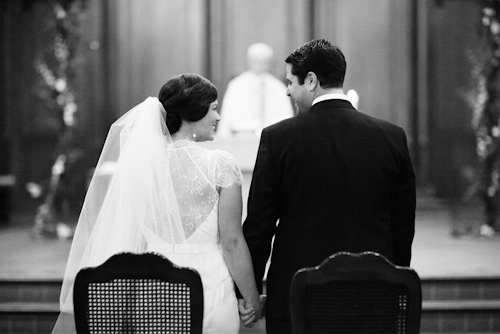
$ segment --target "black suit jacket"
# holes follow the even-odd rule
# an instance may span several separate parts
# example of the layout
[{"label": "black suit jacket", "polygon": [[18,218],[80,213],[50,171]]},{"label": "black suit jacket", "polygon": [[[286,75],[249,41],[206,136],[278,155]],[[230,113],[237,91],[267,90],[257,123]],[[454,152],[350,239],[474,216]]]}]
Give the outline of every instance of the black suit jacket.
[{"label": "black suit jacket", "polygon": [[360,252],[369,250],[380,253],[397,265],[409,266],[411,257],[411,247],[414,235],[415,207],[416,202],[414,174],[403,129],[390,123],[359,112],[346,100],[328,100],[315,104],[308,112],[265,128],[262,133],[248,200],[248,213],[243,229],[252,257],[257,283],[262,292],[262,282],[266,264],[270,255],[272,238],[275,237],[267,280],[267,299],[266,321],[290,321],[289,308],[289,293],[292,276],[299,269],[318,265],[329,256],[340,251]]}]

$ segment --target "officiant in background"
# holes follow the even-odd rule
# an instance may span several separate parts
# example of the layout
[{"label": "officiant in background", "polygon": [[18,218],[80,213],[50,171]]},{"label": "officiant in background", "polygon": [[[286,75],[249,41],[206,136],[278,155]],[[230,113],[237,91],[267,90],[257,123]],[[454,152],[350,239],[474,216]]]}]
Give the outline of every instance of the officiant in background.
[{"label": "officiant in background", "polygon": [[218,137],[226,138],[243,133],[249,133],[258,135],[263,128],[284,119],[292,117],[294,113],[290,99],[286,94],[286,85],[271,73],[271,69],[274,59],[274,51],[269,45],[262,43],[255,43],[248,48],[247,53],[248,70],[239,75],[230,81],[223,99],[221,111],[221,118],[217,130]]}]

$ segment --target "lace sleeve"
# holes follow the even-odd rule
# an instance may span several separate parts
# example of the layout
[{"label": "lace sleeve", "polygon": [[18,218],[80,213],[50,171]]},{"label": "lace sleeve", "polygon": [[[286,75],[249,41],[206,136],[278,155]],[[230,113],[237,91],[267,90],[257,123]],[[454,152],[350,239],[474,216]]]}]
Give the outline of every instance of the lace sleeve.
[{"label": "lace sleeve", "polygon": [[230,154],[224,151],[220,150],[214,151],[216,160],[215,167],[215,184],[217,187],[228,188],[236,184],[240,185],[243,181],[243,177],[240,169],[234,157]]}]

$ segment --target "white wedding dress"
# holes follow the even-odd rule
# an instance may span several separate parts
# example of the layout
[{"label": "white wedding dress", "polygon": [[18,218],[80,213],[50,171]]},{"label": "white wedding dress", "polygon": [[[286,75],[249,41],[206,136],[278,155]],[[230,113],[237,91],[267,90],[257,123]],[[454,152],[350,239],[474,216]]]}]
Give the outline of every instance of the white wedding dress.
[{"label": "white wedding dress", "polygon": [[240,323],[233,281],[223,257],[219,238],[218,217],[219,192],[221,188],[231,187],[242,182],[241,172],[234,158],[226,152],[218,150],[207,150],[188,140],[173,141],[165,124],[166,111],[162,107],[157,98],[148,98],[116,121],[111,127],[84,202],[71,248],[61,292],[61,314],[52,333],[74,333],[72,295],[74,278],[81,268],[100,265],[113,255],[122,252],[156,252],[165,256],[178,266],[194,268],[201,276],[204,292],[204,310],[203,333],[238,333]]},{"label": "white wedding dress", "polygon": [[230,187],[236,183],[241,184],[241,173],[233,157],[222,151],[209,151],[199,147],[189,141],[174,142],[174,147],[179,157],[183,162],[184,172],[190,177],[184,177],[175,178],[177,169],[172,167],[173,176],[178,182],[174,182],[177,198],[181,198],[194,196],[197,205],[190,210],[180,211],[187,239],[182,243],[169,243],[169,231],[160,231],[155,236],[145,235],[148,245],[147,250],[160,253],[168,258],[175,264],[196,269],[201,277],[204,290],[204,310],[203,333],[239,333],[239,318],[233,282],[223,257],[219,240],[218,219],[218,195],[217,188],[224,187]]}]

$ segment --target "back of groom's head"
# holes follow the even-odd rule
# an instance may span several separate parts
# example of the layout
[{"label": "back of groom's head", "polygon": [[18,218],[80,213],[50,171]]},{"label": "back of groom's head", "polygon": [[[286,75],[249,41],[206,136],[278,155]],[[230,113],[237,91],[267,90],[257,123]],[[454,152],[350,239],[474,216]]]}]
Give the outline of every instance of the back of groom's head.
[{"label": "back of groom's head", "polygon": [[333,45],[328,41],[324,39],[315,39],[294,50],[286,59],[285,62],[291,65],[291,70],[292,74],[297,76],[300,84],[303,84],[308,72],[314,72],[318,78],[322,88],[342,88],[346,71],[346,62],[343,54],[339,47]]}]

